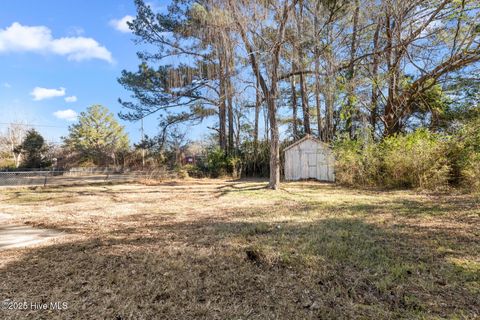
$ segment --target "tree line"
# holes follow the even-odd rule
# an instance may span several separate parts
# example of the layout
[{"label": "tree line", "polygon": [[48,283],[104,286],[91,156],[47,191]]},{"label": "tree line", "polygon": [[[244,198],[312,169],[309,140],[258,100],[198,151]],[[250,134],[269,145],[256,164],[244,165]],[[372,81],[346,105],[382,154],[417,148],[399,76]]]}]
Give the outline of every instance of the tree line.
[{"label": "tree line", "polygon": [[237,154],[243,142],[251,143],[254,156],[261,153],[259,146],[265,141],[269,147],[270,188],[277,189],[280,181],[280,146],[283,139],[294,140],[311,133],[327,143],[343,137],[353,140],[365,140],[367,136],[376,141],[420,128],[436,132],[449,129],[473,107],[478,106],[480,45],[480,3],[472,0],[366,0],[323,0],[243,1],[223,0],[172,0],[166,12],[156,12],[142,0],[135,0],[138,15],[129,25],[142,49],[137,53],[141,63],[136,71],[123,71],[118,81],[133,94],[130,101],[119,100],[125,110],[119,116],[134,121],[158,113],[161,129],[157,141],[164,141],[169,129],[179,124],[197,124],[213,116],[217,121],[213,129],[219,148],[227,155]]},{"label": "tree line", "polygon": [[92,105],[80,114],[76,122],[69,126],[67,136],[62,137],[63,143],[59,145],[48,143],[41,133],[26,124],[20,123],[10,124],[5,132],[0,132],[0,169],[16,170],[29,169],[63,169],[78,166],[123,166],[131,150],[128,137],[124,131],[124,127],[120,125],[114,115],[106,107],[99,105]]}]

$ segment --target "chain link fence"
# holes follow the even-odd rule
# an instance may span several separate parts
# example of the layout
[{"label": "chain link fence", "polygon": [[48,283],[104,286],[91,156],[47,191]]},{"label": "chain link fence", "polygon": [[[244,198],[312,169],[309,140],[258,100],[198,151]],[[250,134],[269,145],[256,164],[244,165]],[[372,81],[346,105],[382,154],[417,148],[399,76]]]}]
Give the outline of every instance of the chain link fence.
[{"label": "chain link fence", "polygon": [[80,170],[53,170],[47,171],[43,170],[13,171],[0,172],[0,186],[54,186],[103,183],[109,182],[116,183],[137,182],[175,178],[176,173],[162,169],[139,171],[119,171],[110,169],[94,168],[83,168]]}]

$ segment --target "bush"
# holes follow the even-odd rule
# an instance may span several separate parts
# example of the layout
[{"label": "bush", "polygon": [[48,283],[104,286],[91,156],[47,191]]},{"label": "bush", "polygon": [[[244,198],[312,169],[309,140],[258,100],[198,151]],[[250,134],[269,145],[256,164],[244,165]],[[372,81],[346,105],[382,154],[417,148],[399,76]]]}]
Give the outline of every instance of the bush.
[{"label": "bush", "polygon": [[264,140],[258,141],[256,146],[254,140],[248,140],[242,143],[240,150],[240,155],[242,166],[242,173],[244,176],[261,177],[269,177],[269,172],[270,146],[268,142]]},{"label": "bush", "polygon": [[471,191],[475,191],[480,192],[480,153],[470,154],[470,156],[463,166],[461,172],[461,185],[466,188],[470,189]]},{"label": "bush", "polygon": [[384,185],[388,187],[400,187],[428,189],[432,190],[445,188],[448,184],[450,171],[449,160],[446,154],[446,139],[440,135],[432,133],[427,130],[418,130],[409,134],[389,137],[383,140],[380,146],[381,149],[384,178]]},{"label": "bush", "polygon": [[336,158],[336,174],[337,182],[352,186],[372,186],[396,188],[415,188],[435,190],[445,188],[448,184],[450,173],[449,159],[446,154],[446,140],[443,136],[431,133],[426,130],[419,130],[412,133],[389,137],[378,143],[368,140],[360,140],[338,139],[334,147]]},{"label": "bush", "polygon": [[204,174],[201,169],[201,166],[197,165],[189,164],[183,166],[183,170],[186,171],[187,175],[190,177],[199,178],[203,178],[204,176]]},{"label": "bush", "polygon": [[379,174],[381,158],[379,152],[378,145],[371,141],[362,141],[346,139],[342,139],[336,141],[334,148],[336,160],[336,179],[338,183],[350,186],[374,186],[378,184],[379,180]]},{"label": "bush", "polygon": [[79,167],[97,167],[97,166],[94,162],[94,161],[90,159],[85,158],[81,160],[80,161],[78,164]]},{"label": "bush", "polygon": [[179,179],[184,179],[189,177],[189,175],[186,169],[180,166],[175,166],[174,170],[176,174]]},{"label": "bush", "polygon": [[241,175],[241,160],[239,157],[233,156],[228,156],[226,159],[227,165],[227,169],[230,175],[234,178],[239,178]]},{"label": "bush", "polygon": [[208,152],[206,162],[206,167],[208,175],[215,178],[227,175],[227,169],[228,165],[227,165],[225,153],[219,148],[214,148]]},{"label": "bush", "polygon": [[465,187],[472,191],[480,191],[480,111],[477,116],[465,122],[454,134],[449,145],[449,157],[451,158],[452,168],[452,182],[457,185]]},{"label": "bush", "polygon": [[6,158],[0,158],[0,170],[15,170],[16,168],[15,163],[13,160]]},{"label": "bush", "polygon": [[222,149],[216,147],[209,150],[205,162],[198,165],[197,167],[199,171],[204,173],[205,176],[209,176],[215,178],[227,176],[231,176],[236,177],[240,175],[241,171],[241,162],[239,157],[226,155]]}]

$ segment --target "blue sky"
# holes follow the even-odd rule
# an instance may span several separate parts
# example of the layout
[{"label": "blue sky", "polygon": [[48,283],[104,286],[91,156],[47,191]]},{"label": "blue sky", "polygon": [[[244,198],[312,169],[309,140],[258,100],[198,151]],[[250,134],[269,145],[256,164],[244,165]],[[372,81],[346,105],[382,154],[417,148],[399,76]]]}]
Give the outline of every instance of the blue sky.
[{"label": "blue sky", "polygon": [[[132,0],[104,0],[100,1],[88,0],[44,0],[40,1],[24,0],[2,0],[0,6],[0,132],[6,129],[5,123],[14,122],[22,122],[32,125],[44,135],[48,141],[60,142],[74,116],[93,104],[102,104],[116,114],[121,110],[117,98],[128,98],[128,93],[116,81],[122,69],[136,70],[138,63],[136,55],[137,49],[132,41],[133,35],[125,29],[124,19],[135,15],[135,8]],[[138,141],[140,123],[123,122],[132,142]],[[145,120],[146,133],[153,136],[157,131],[157,116],[151,116]],[[157,10],[165,10],[167,2],[163,0],[151,1]],[[197,128],[190,131],[190,138],[197,138],[203,129]]]}]

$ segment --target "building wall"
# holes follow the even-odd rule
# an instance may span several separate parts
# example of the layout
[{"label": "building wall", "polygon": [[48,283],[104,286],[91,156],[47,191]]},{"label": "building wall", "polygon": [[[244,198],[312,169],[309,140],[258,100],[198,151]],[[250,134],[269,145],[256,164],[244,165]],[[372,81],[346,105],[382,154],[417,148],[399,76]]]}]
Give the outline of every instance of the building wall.
[{"label": "building wall", "polygon": [[335,160],[332,151],[325,145],[312,139],[307,139],[289,149],[285,152],[285,180],[296,180],[313,178],[322,181],[335,181],[334,164]]}]

